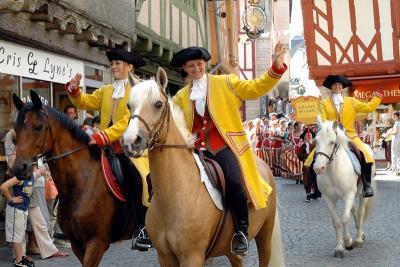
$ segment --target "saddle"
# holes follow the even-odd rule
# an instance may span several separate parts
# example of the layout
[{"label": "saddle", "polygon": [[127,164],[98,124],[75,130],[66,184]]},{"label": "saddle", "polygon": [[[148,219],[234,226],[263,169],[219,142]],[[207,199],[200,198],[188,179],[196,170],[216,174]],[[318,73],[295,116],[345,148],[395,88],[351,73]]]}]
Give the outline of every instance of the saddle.
[{"label": "saddle", "polygon": [[123,174],[121,165],[116,155],[112,151],[111,147],[105,147],[101,152],[101,164],[103,173],[107,186],[114,196],[119,200],[126,203],[126,199],[124,195],[122,190],[121,185],[123,185]]},{"label": "saddle", "polygon": [[[225,203],[226,199],[225,197],[226,193],[225,179],[221,168],[219,164],[215,161],[207,157],[200,151],[197,150],[195,151],[199,158],[203,166],[205,171],[211,182],[221,193],[222,197],[222,203],[223,207],[226,207]],[[228,212],[225,208],[222,211],[222,215],[213,238],[206,251],[206,259],[210,255],[214,248],[217,241],[221,234],[226,221]]]},{"label": "saddle", "polygon": [[359,149],[353,142],[349,142],[349,151],[347,151],[355,172],[356,172],[360,177],[362,173],[361,170],[361,164],[363,156],[361,151]]},{"label": "saddle", "polygon": [[226,189],[225,184],[225,180],[224,175],[220,166],[217,162],[207,157],[200,151],[196,151],[197,156],[198,155],[206,173],[214,187],[216,187],[221,193],[223,201],[223,205],[225,202],[225,191]]}]

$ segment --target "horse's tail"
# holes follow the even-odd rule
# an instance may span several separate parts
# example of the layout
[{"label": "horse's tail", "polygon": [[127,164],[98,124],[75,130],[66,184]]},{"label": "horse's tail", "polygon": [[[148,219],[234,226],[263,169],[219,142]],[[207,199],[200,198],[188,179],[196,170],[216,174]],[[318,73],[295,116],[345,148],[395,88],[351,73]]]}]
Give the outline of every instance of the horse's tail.
[{"label": "horse's tail", "polygon": [[270,262],[269,266],[276,267],[283,267],[285,266],[284,255],[282,238],[281,233],[280,223],[278,211],[278,207],[276,210],[274,227],[272,235],[271,246],[272,250]]},{"label": "horse's tail", "polygon": [[372,179],[371,184],[372,189],[373,187],[374,196],[367,199],[367,200],[365,208],[364,220],[366,220],[371,216],[373,209],[377,196],[378,192],[377,191],[377,187],[375,179]]}]

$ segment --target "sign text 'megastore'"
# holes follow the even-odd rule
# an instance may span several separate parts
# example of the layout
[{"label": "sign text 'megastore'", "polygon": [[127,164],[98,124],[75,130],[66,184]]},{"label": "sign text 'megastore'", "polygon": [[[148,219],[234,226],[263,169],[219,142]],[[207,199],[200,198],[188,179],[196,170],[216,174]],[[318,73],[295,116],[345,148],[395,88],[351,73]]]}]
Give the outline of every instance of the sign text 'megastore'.
[{"label": "sign text 'megastore'", "polygon": [[380,83],[382,84],[360,85],[355,86],[355,90],[354,90],[352,95],[358,99],[367,101],[371,99],[375,91],[383,95],[382,103],[386,104],[391,103],[395,103],[400,102],[400,83],[383,83],[385,84]]}]

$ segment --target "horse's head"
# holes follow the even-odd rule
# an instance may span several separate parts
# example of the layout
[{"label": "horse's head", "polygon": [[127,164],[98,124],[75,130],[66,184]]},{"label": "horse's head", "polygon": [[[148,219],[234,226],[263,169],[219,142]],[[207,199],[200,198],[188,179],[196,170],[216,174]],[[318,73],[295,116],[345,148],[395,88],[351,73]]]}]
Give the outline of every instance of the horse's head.
[{"label": "horse's head", "polygon": [[125,153],[129,156],[134,157],[140,157],[146,148],[151,148],[155,142],[160,142],[162,137],[162,133],[167,124],[168,124],[169,112],[168,98],[165,91],[168,81],[166,73],[162,68],[159,68],[155,80],[149,80],[141,82],[131,89],[128,103],[128,107],[131,113],[129,124],[122,138],[122,142]]},{"label": "horse's head", "polygon": [[30,178],[32,174],[33,164],[36,156],[40,154],[46,154],[51,148],[51,143],[47,140],[51,138],[50,136],[47,116],[42,106],[42,103],[39,97],[34,91],[30,91],[32,103],[24,104],[18,96],[14,94],[13,99],[14,104],[19,111],[15,127],[16,135],[16,158],[13,167],[13,171],[17,178],[22,180]]},{"label": "horse's head", "polygon": [[323,122],[318,115],[317,119],[319,130],[315,138],[316,145],[315,156],[316,154],[315,161],[313,167],[316,174],[321,175],[325,172],[328,165],[333,161],[340,146],[341,145],[345,147],[347,146],[348,140],[346,136],[342,130],[341,130],[337,121],[332,122],[330,121]]}]

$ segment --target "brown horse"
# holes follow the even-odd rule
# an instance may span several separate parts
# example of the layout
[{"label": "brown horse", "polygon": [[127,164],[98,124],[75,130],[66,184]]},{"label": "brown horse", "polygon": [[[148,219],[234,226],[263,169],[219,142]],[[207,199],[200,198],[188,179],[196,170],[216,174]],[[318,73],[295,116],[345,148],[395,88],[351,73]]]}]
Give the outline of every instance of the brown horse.
[{"label": "brown horse", "polygon": [[[153,188],[153,197],[146,218],[146,227],[151,240],[156,248],[161,266],[171,266],[192,267],[203,266],[205,259],[225,255],[229,258],[232,266],[243,266],[242,257],[233,255],[230,250],[233,227],[231,216],[229,215],[220,235],[211,252],[206,255],[217,229],[222,213],[215,207],[200,178],[198,170],[188,140],[189,133],[184,122],[182,111],[167,99],[165,92],[167,81],[166,72],[159,67],[156,80],[145,81],[135,86],[131,93],[128,103],[132,114],[129,125],[123,137],[124,148],[127,154],[134,156],[140,156],[147,147],[149,151],[150,170]],[[278,216],[276,216],[276,189],[273,177],[269,168],[260,158],[257,162],[259,171],[273,188],[267,207],[258,211],[249,208],[249,239],[255,238],[258,250],[259,266],[283,266],[283,255]],[[271,262],[271,251],[276,260]]]},{"label": "brown horse", "polygon": [[41,101],[35,92],[31,91],[32,103],[25,104],[14,94],[14,102],[19,111],[16,126],[16,158],[13,168],[15,175],[20,179],[26,179],[32,175],[32,167],[36,156],[40,154],[47,157],[50,170],[59,193],[59,204],[57,220],[64,233],[69,239],[74,252],[84,267],[98,266],[104,253],[109,247],[110,243],[131,238],[136,227],[132,212],[127,206],[112,196],[105,183],[101,169],[99,158],[100,150],[95,147],[88,147],[89,137],[75,123],[62,113],[48,106],[42,106]]}]

